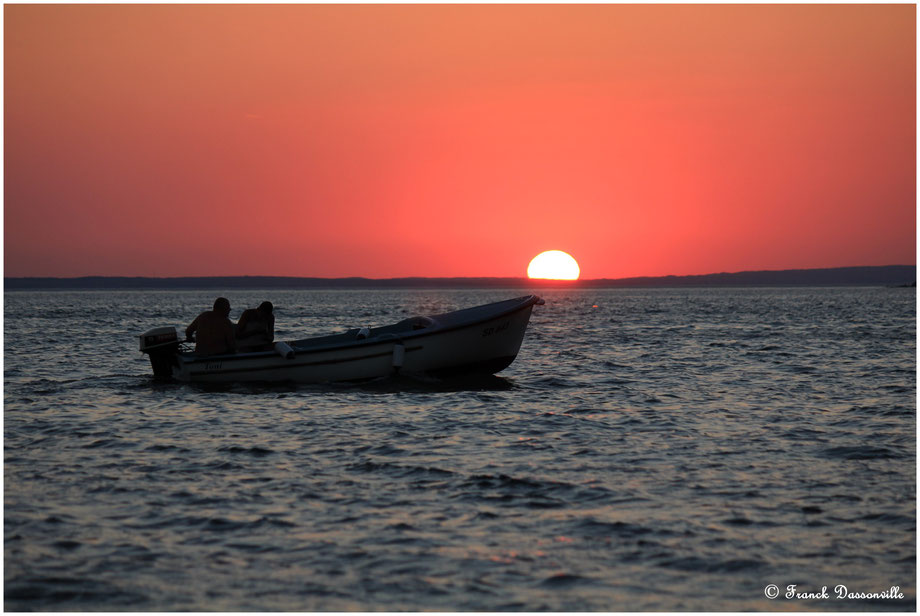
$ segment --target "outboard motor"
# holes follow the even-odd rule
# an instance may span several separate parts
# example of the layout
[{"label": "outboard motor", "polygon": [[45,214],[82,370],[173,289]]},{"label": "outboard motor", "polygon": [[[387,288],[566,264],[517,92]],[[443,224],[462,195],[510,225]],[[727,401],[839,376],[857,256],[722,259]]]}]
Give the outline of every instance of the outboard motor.
[{"label": "outboard motor", "polygon": [[172,368],[176,363],[176,355],[179,349],[179,342],[176,327],[162,327],[152,329],[139,336],[139,342],[140,351],[149,355],[155,378],[172,378]]}]

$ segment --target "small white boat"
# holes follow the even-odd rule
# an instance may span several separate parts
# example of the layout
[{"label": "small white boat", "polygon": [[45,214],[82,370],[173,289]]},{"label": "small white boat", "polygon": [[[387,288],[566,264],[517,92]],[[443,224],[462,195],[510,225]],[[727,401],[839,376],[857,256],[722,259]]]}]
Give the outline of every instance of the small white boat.
[{"label": "small white boat", "polygon": [[477,374],[493,374],[506,368],[518,354],[533,307],[545,302],[536,295],[523,297],[428,317],[411,317],[393,325],[374,328],[355,328],[340,334],[276,343],[273,350],[206,356],[196,354],[180,343],[176,327],[164,327],[152,329],[139,336],[141,351],[149,356],[155,376],[187,382],[285,382],[313,383],[368,380],[401,372],[435,375]]}]

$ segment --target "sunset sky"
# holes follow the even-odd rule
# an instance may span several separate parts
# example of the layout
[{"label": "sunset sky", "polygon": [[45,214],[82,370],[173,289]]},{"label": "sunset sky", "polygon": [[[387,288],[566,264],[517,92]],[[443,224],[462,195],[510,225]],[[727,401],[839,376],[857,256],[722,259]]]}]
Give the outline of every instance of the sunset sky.
[{"label": "sunset sky", "polygon": [[916,263],[915,7],[911,5],[586,5],[580,6],[314,5],[8,5],[4,6],[5,100],[4,272],[6,276],[206,276],[210,275],[345,276],[523,276],[532,257],[545,250],[562,249],[577,258],[583,278],[700,274],[727,271]]}]

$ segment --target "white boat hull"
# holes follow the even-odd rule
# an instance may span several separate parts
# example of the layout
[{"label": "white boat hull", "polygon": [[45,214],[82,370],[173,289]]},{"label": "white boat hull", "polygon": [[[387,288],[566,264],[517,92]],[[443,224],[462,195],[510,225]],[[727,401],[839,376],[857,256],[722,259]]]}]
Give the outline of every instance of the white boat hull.
[{"label": "white boat hull", "polygon": [[506,368],[518,354],[534,304],[543,303],[536,295],[422,319],[428,326],[413,329],[409,320],[397,325],[370,330],[367,339],[355,339],[358,330],[327,337],[287,342],[286,357],[272,351],[203,357],[190,353],[173,352],[168,358],[172,378],[186,382],[218,383],[235,382],[285,382],[314,383],[369,380],[399,373],[420,373],[437,375],[471,373],[492,374]]}]

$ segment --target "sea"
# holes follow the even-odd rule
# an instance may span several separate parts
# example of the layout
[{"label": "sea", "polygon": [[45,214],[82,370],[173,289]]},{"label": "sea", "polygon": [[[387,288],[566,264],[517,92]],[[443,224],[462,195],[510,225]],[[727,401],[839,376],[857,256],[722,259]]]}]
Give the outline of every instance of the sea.
[{"label": "sea", "polygon": [[914,611],[916,601],[916,289],[843,286],[839,288],[535,289],[547,302],[535,308],[518,359],[495,377],[455,379],[400,375],[360,384],[203,386],[155,381],[136,336],[153,326],[185,326],[219,294],[230,298],[233,317],[267,299],[276,305],[276,339],[290,340],[469,307],[524,295],[528,289],[6,291],[4,295],[3,487],[4,505],[4,608],[9,611],[526,611]]}]

